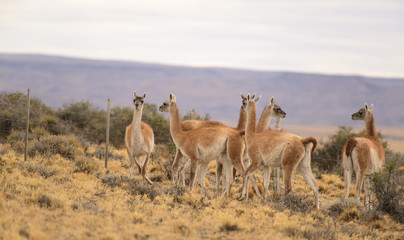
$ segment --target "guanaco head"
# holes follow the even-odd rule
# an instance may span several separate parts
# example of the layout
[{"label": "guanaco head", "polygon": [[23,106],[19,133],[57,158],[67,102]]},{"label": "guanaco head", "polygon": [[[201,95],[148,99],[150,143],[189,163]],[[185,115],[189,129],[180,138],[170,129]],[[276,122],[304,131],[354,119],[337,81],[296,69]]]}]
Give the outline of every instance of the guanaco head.
[{"label": "guanaco head", "polygon": [[247,107],[252,106],[254,103],[254,105],[260,100],[261,96],[262,95],[258,96],[255,100],[254,98],[255,96],[255,92],[251,97],[249,93],[247,96]]},{"label": "guanaco head", "polygon": [[241,111],[244,112],[247,106],[247,97],[245,97],[240,91],[241,99],[242,97],[242,102]]},{"label": "guanaco head", "polygon": [[143,108],[144,100],[146,96],[146,92],[145,91],[143,96],[137,96],[136,92],[134,90],[134,97],[133,102],[135,109],[137,109],[138,110]]},{"label": "guanaco head", "polygon": [[286,113],[282,110],[280,106],[276,104],[274,104],[274,97],[271,97],[268,104],[265,107],[262,114],[266,114],[263,116],[272,117],[277,117],[284,118],[286,117]]},{"label": "guanaco head", "polygon": [[159,111],[164,112],[169,112],[171,105],[176,102],[176,96],[174,94],[170,93],[169,100],[164,101],[164,103],[159,107]]},{"label": "guanaco head", "polygon": [[352,115],[352,120],[365,120],[370,117],[372,112],[373,107],[373,103],[369,108],[368,106],[365,102],[365,107],[360,109],[359,111],[353,114]]}]

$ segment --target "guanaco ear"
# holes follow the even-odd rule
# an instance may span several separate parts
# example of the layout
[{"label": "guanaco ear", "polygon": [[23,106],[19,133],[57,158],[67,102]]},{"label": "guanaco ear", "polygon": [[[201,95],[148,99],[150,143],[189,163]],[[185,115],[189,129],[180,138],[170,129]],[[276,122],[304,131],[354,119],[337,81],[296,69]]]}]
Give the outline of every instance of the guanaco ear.
[{"label": "guanaco ear", "polygon": [[273,106],[274,106],[274,97],[272,96],[269,102],[270,105]]},{"label": "guanaco ear", "polygon": [[247,101],[248,100],[252,99],[250,97],[250,93],[248,93],[247,97]]},{"label": "guanaco ear", "polygon": [[134,91],[133,94],[136,99],[137,96],[136,91]]},{"label": "guanaco ear", "polygon": [[251,97],[251,99],[254,99],[255,97],[255,92]]},{"label": "guanaco ear", "polygon": [[170,101],[175,102],[176,100],[176,96],[174,94],[170,93]]},{"label": "guanaco ear", "polygon": [[373,108],[373,104],[371,104],[369,108],[369,110],[372,110]]},{"label": "guanaco ear", "polygon": [[254,100],[256,104],[260,99],[261,97],[261,95],[256,99]]},{"label": "guanaco ear", "polygon": [[143,98],[147,97],[146,96],[146,92],[144,92]]},{"label": "guanaco ear", "polygon": [[368,106],[366,102],[365,105],[365,111],[368,111]]},{"label": "guanaco ear", "polygon": [[246,98],[242,93],[241,91],[240,93],[241,97],[243,100],[247,100],[247,96]]}]

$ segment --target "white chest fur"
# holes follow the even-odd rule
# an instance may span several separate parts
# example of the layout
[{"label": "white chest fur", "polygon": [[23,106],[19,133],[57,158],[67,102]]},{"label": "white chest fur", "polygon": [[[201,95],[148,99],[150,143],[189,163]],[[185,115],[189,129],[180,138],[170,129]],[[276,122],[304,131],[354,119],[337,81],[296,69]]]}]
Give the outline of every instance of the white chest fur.
[{"label": "white chest fur", "polygon": [[132,155],[139,156],[147,154],[148,150],[147,146],[144,141],[140,128],[133,127],[131,134],[131,147],[129,151],[130,151]]},{"label": "white chest fur", "polygon": [[371,173],[379,171],[381,168],[381,162],[378,155],[376,150],[374,149],[370,149],[370,160],[369,165],[366,172]]}]

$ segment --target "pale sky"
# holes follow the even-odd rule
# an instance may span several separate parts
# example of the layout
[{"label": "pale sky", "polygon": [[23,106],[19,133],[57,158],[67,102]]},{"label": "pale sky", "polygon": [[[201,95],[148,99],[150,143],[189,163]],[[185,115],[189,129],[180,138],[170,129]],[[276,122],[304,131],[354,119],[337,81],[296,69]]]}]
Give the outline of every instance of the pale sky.
[{"label": "pale sky", "polygon": [[404,77],[404,1],[400,0],[275,0],[143,0],[0,0],[0,53],[30,53],[59,55],[97,59],[141,61],[146,62],[192,66],[226,67],[259,70],[297,71],[336,74],[355,74],[382,77]]}]

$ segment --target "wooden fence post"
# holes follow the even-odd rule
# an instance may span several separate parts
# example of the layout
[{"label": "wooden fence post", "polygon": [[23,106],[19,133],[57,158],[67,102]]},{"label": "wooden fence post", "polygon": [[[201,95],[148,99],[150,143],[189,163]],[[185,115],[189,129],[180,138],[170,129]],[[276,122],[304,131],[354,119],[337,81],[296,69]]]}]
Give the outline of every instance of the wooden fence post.
[{"label": "wooden fence post", "polygon": [[29,126],[30,109],[30,89],[28,89],[27,92],[27,120],[26,125],[25,142],[25,146],[24,157],[24,161],[27,161],[28,147],[28,142]]},{"label": "wooden fence post", "polygon": [[107,170],[108,173],[107,165],[108,161],[108,155],[109,149],[108,151],[109,141],[109,136],[110,120],[110,99],[108,99],[107,110],[107,116],[106,133],[106,145],[105,162],[105,167]]}]

